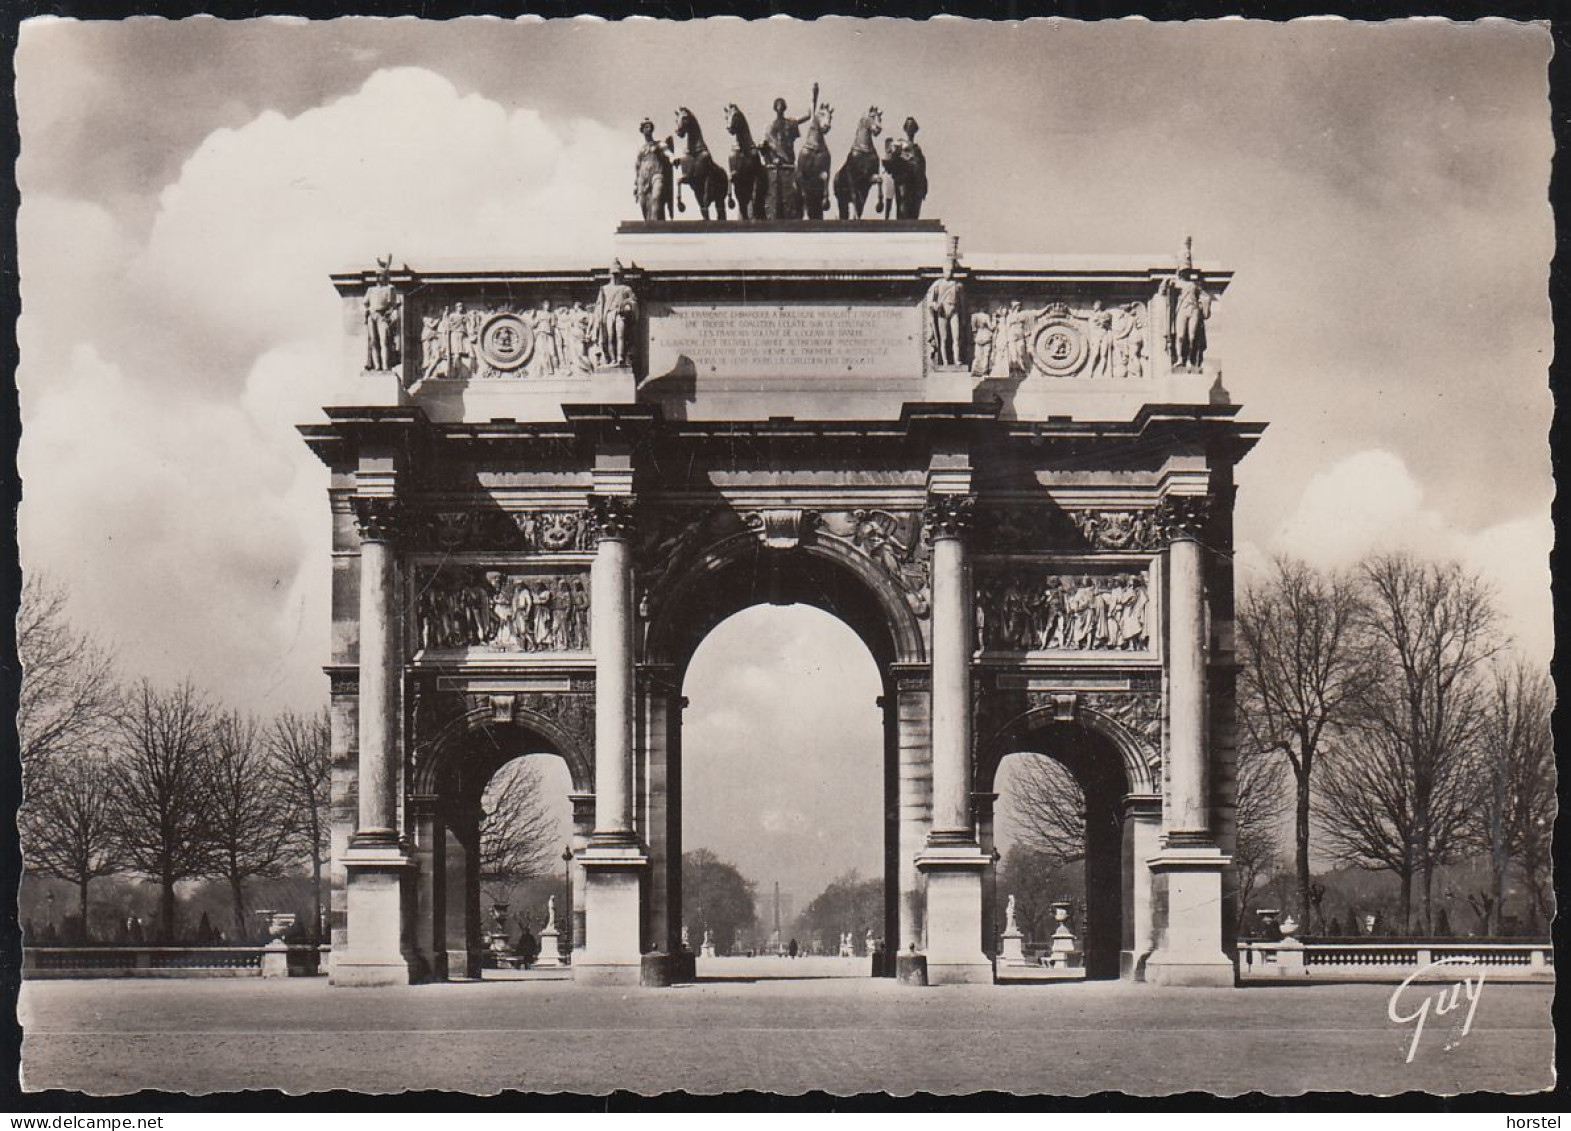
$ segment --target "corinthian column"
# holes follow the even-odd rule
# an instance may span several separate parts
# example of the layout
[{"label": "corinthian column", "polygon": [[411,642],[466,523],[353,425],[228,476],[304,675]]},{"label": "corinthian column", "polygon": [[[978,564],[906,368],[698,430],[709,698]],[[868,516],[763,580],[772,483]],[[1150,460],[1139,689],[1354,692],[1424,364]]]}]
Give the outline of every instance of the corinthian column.
[{"label": "corinthian column", "polygon": [[992,982],[992,967],[982,950],[983,914],[982,876],[991,860],[979,847],[972,815],[972,779],[970,657],[972,649],[973,600],[965,539],[973,500],[968,494],[931,494],[924,518],[932,550],[931,655],[932,691],[932,828],[916,864],[926,879],[926,974],[929,984]]},{"label": "corinthian column", "polygon": [[346,876],[346,953],[334,956],[331,975],[334,985],[378,986],[408,983],[415,972],[413,940],[404,936],[406,903],[413,895],[410,858],[406,854],[398,832],[398,800],[400,785],[400,685],[402,666],[397,598],[396,528],[399,502],[385,495],[355,498],[356,517],[361,539],[359,613],[358,746],[358,828],[343,857]]},{"label": "corinthian column", "polygon": [[1170,497],[1164,506],[1163,523],[1168,540],[1169,634],[1170,803],[1164,824],[1168,832],[1181,834],[1179,839],[1204,840],[1209,831],[1208,763],[1205,727],[1207,645],[1201,536],[1209,511],[1208,497]]},{"label": "corinthian column", "polygon": [[401,667],[395,605],[395,538],[398,502],[391,498],[357,498],[356,515],[361,542],[359,609],[359,721],[357,842],[396,843],[398,764],[395,721],[398,713],[398,687]]},{"label": "corinthian column", "polygon": [[971,811],[971,714],[970,667],[972,611],[966,533],[969,526],[972,496],[933,495],[924,516],[932,549],[932,667],[933,821],[931,843],[976,844]]},{"label": "corinthian column", "polygon": [[642,873],[649,861],[634,832],[632,783],[634,766],[634,625],[632,549],[634,499],[625,495],[596,495],[590,499],[597,545],[591,580],[591,641],[595,663],[595,769],[594,832],[580,859],[584,874],[584,951],[573,963],[574,979],[588,983],[639,985],[643,960]]},{"label": "corinthian column", "polygon": [[632,499],[612,496],[592,499],[597,546],[591,577],[591,645],[595,662],[596,684],[595,743],[595,840],[602,842],[628,843],[634,839],[631,784],[633,771],[633,588],[631,542],[633,528]]},{"label": "corinthian column", "polygon": [[1153,878],[1152,925],[1157,944],[1145,967],[1146,980],[1168,985],[1226,986],[1234,983],[1233,963],[1222,950],[1223,874],[1232,861],[1215,846],[1209,827],[1209,753],[1206,731],[1206,670],[1207,650],[1202,541],[1210,511],[1209,496],[1169,496],[1162,505],[1162,526],[1168,541],[1168,766],[1161,849],[1147,861]]}]

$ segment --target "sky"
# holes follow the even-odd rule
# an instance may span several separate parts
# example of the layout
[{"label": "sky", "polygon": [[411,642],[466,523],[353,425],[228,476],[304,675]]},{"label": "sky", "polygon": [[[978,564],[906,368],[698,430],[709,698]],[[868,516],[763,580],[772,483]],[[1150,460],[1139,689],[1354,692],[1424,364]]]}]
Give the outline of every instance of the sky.
[{"label": "sky", "polygon": [[[326,276],[390,251],[413,266],[465,259],[607,258],[616,221],[634,216],[630,185],[641,117],[664,123],[683,104],[717,132],[720,108],[733,99],[758,123],[777,94],[804,108],[814,81],[843,115],[876,102],[891,120],[918,117],[932,185],[926,208],[974,251],[1171,256],[1189,233],[1198,257],[1228,264],[1236,279],[1210,323],[1211,350],[1245,416],[1271,425],[1240,469],[1238,570],[1245,581],[1278,551],[1344,566],[1372,549],[1404,547],[1460,559],[1492,581],[1518,647],[1538,661],[1550,657],[1549,305],[1547,30],[1497,21],[1222,23],[715,20],[679,25],[648,21],[160,20],[84,23],[43,18],[24,23],[15,62],[20,121],[21,560],[70,585],[74,617],[115,647],[125,669],[172,681],[189,674],[224,700],[262,711],[322,702],[328,641],[328,536],[324,474],[293,429],[320,416],[321,391],[340,364],[339,305]],[[840,647],[839,627],[804,613],[773,627],[769,652],[724,629],[712,640],[718,720],[688,716],[718,743],[774,751],[822,676],[804,657]],[[854,766],[850,724],[793,754],[815,782]],[[734,800],[734,781],[710,795],[717,807]]]}]

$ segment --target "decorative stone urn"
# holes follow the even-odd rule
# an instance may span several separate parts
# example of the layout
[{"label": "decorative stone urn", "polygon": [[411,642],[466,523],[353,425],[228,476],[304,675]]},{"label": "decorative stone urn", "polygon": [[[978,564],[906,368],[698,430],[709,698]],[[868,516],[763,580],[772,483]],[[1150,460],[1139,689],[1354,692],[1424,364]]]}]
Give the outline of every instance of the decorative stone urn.
[{"label": "decorative stone urn", "polygon": [[1050,944],[1050,965],[1054,968],[1067,968],[1079,966],[1081,955],[1076,939],[1069,926],[1071,904],[1066,901],[1052,903],[1052,911],[1057,924]]}]

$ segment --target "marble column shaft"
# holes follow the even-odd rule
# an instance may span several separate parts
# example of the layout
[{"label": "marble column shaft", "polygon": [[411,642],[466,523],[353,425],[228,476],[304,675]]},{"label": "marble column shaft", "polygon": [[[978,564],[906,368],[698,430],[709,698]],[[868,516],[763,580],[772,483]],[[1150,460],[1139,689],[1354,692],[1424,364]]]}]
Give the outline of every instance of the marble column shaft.
[{"label": "marble column shaft", "polygon": [[395,611],[395,552],[387,529],[367,523],[362,528],[359,605],[360,619],[359,666],[358,839],[397,840],[398,757],[395,743],[400,659]]},{"label": "marble column shaft", "polygon": [[1170,631],[1169,685],[1170,699],[1170,810],[1166,829],[1205,833],[1209,828],[1206,735],[1206,633],[1201,546],[1191,534],[1183,533],[1175,536],[1169,547]]},{"label": "marble column shaft", "polygon": [[631,840],[633,825],[632,773],[633,641],[632,557],[628,536],[601,534],[592,571],[591,623],[596,676],[595,748],[595,836],[600,839]]},{"label": "marble column shaft", "polygon": [[974,843],[975,837],[971,815],[971,704],[970,685],[971,613],[966,545],[959,532],[935,529],[932,539],[932,690],[933,828],[935,836]]}]

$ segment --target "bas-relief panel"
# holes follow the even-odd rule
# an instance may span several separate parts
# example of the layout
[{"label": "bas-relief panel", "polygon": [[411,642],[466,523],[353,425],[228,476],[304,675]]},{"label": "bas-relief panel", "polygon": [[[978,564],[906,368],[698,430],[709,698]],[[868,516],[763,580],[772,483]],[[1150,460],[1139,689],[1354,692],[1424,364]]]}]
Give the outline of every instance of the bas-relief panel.
[{"label": "bas-relief panel", "polygon": [[417,648],[428,651],[480,649],[505,653],[564,653],[588,651],[590,604],[588,581],[583,573],[516,572],[500,568],[449,566],[423,569],[417,573],[416,623]]},{"label": "bas-relief panel", "polygon": [[1145,572],[1087,573],[1063,573],[1042,565],[979,571],[975,609],[978,636],[982,649],[1003,651],[1146,652],[1150,650],[1152,606]]}]

